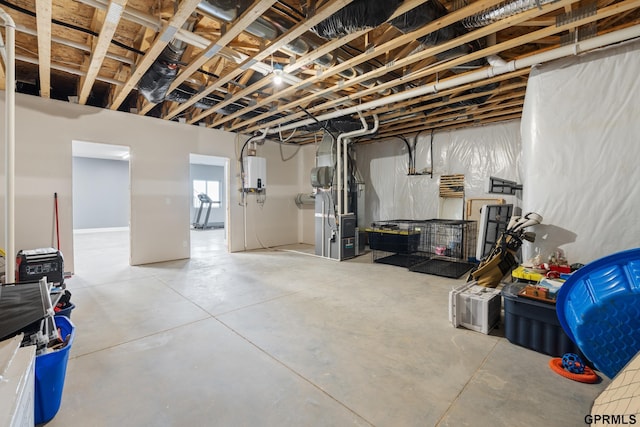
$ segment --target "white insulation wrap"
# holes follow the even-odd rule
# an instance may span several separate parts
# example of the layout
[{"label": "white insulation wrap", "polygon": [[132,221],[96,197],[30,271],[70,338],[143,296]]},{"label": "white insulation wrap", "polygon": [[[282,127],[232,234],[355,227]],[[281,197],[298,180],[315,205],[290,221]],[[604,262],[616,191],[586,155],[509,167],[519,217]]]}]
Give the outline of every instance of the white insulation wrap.
[{"label": "white insulation wrap", "polygon": [[[521,150],[520,129],[520,121],[512,121],[490,126],[471,128],[465,130],[436,132],[433,141],[434,171],[433,178],[429,175],[408,176],[408,150],[405,143],[397,138],[379,143],[356,145],[357,166],[366,183],[365,201],[367,226],[373,221],[399,219],[429,219],[438,217],[440,200],[439,195],[439,179],[440,175],[465,174],[465,198],[503,198],[519,207],[519,202],[514,196],[490,195],[485,192],[490,175],[520,182],[517,167]],[[431,169],[430,148],[430,133],[424,132],[419,135],[415,161],[416,172],[423,173]],[[407,139],[412,144],[415,136],[411,134]]]},{"label": "white insulation wrap", "polygon": [[522,174],[524,187],[523,198],[523,211],[536,211],[544,217],[543,225],[536,226],[537,242],[523,246],[523,257],[526,259],[538,253],[545,259],[557,246],[563,249],[569,262],[587,263],[608,254],[640,245],[640,228],[638,221],[640,205],[640,169],[637,164],[640,157],[640,123],[639,116],[640,82],[638,71],[640,67],[640,42],[632,42],[624,45],[564,59],[535,68],[531,73],[527,88],[522,121],[522,137],[523,151]]}]

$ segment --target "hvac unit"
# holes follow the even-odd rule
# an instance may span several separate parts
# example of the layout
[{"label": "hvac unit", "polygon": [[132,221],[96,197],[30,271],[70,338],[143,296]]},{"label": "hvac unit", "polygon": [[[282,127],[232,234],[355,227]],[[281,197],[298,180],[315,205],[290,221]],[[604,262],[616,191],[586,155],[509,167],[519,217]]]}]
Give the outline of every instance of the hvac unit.
[{"label": "hvac unit", "polygon": [[246,191],[263,191],[266,187],[266,159],[261,157],[249,156],[244,158],[244,189]]}]

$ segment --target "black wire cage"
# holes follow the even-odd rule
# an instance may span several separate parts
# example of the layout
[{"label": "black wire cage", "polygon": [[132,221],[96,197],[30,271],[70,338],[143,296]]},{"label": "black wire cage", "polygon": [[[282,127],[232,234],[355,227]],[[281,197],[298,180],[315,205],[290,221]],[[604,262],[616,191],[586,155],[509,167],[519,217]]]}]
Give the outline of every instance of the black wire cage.
[{"label": "black wire cage", "polygon": [[376,221],[367,229],[370,247],[374,262],[404,267],[412,271],[455,278],[461,277],[476,265],[470,261],[474,259],[477,237],[477,221],[471,221],[435,219],[425,220],[401,220]]}]

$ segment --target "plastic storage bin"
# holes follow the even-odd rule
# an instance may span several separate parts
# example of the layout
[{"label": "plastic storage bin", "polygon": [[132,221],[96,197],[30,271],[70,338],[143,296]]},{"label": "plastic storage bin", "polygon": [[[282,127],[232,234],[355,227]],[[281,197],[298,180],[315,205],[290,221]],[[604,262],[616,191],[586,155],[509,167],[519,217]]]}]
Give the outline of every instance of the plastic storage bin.
[{"label": "plastic storage bin", "polygon": [[563,330],[557,317],[555,305],[537,301],[518,296],[518,292],[525,287],[527,283],[514,283],[503,286],[502,293],[504,300],[504,329],[506,338],[512,343],[555,357],[559,357],[566,353],[576,353],[583,356],[578,347]]},{"label": "plastic storage bin", "polygon": [[71,321],[65,316],[55,316],[55,322],[60,331],[63,339],[70,335],[70,339],[65,347],[47,354],[40,355],[36,357],[35,370],[35,397],[34,401],[35,417],[35,424],[39,424],[47,422],[54,418],[59,409],[61,402],[69,353],[72,346],[75,334],[75,327]]},{"label": "plastic storage bin", "polygon": [[74,304],[70,302],[69,303],[64,309],[62,309],[55,313],[55,316],[63,316],[68,318],[71,319],[71,313],[74,308],[75,308],[75,304]]},{"label": "plastic storage bin", "polygon": [[640,247],[611,255],[592,262],[574,272],[559,290],[557,298],[557,312],[560,323],[569,336],[575,341],[583,352],[593,363],[596,368],[612,379],[640,350]]}]

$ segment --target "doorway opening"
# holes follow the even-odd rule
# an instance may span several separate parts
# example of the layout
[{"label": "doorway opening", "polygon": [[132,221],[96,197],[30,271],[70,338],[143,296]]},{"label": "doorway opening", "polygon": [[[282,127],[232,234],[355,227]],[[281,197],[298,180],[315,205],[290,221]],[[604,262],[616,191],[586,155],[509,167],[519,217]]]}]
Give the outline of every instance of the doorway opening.
[{"label": "doorway opening", "polygon": [[118,264],[130,265],[130,180],[129,147],[125,146],[81,141],[72,141],[72,184],[74,251],[75,268],[77,274],[88,268],[94,269],[100,265],[100,259],[107,251]]},{"label": "doorway opening", "polygon": [[192,190],[192,196],[190,200],[191,248],[192,257],[201,250],[221,249],[225,248],[228,252],[229,240],[229,158],[196,154],[191,153],[190,158],[190,182]]}]

